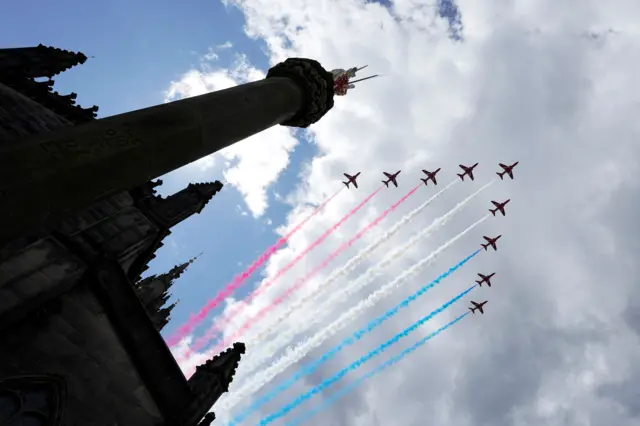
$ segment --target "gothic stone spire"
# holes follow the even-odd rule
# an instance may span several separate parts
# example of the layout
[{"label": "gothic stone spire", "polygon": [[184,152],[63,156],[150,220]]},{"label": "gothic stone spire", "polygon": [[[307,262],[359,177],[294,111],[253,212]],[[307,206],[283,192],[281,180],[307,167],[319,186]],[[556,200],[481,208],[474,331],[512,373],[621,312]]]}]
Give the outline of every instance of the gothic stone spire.
[{"label": "gothic stone spire", "polygon": [[168,323],[172,309],[176,306],[177,302],[165,308],[163,308],[170,296],[168,292],[174,283],[195,260],[198,257],[195,257],[182,264],[174,266],[169,272],[163,274],[150,276],[142,280],[135,284],[135,288],[139,298],[145,307],[150,317],[159,331]]},{"label": "gothic stone spire", "polygon": [[141,200],[140,204],[140,208],[162,226],[169,229],[196,213],[200,213],[213,196],[223,188],[223,184],[218,181],[208,183],[202,183],[190,184],[184,189],[166,198],[158,196]]},{"label": "gothic stone spire", "polygon": [[197,367],[196,371],[189,380],[189,385],[192,391],[193,401],[185,411],[183,421],[186,424],[195,423],[204,417],[213,405],[220,397],[224,393],[228,391],[229,386],[232,381],[242,355],[246,352],[246,347],[244,343],[236,342],[233,347],[226,350],[205,363]]}]

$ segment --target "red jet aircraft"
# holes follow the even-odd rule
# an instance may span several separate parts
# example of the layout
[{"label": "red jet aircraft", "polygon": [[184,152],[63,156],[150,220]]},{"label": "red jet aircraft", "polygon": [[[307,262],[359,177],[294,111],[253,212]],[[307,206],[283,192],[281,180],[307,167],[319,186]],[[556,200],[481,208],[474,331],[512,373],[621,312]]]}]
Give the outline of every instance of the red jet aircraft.
[{"label": "red jet aircraft", "polygon": [[492,203],[496,208],[494,209],[489,209],[489,210],[495,217],[496,213],[496,212],[500,211],[501,212],[503,216],[507,216],[504,209],[506,205],[506,204],[510,202],[510,199],[507,199],[505,202],[501,203],[495,201],[491,201]]},{"label": "red jet aircraft", "polygon": [[470,303],[475,306],[473,308],[471,307],[467,308],[474,314],[475,314],[475,310],[479,310],[481,314],[484,314],[483,307],[488,301],[484,301],[479,303],[472,301]]},{"label": "red jet aircraft", "polygon": [[439,168],[433,172],[429,172],[429,171],[423,169],[422,172],[427,175],[427,178],[421,178],[421,179],[427,187],[428,185],[428,181],[430,180],[435,184],[433,185],[437,185],[436,174],[442,169],[440,168]]},{"label": "red jet aircraft", "polygon": [[503,180],[505,174],[507,174],[513,181],[513,176],[512,171],[515,166],[519,164],[519,161],[516,162],[512,164],[513,165],[508,166],[502,163],[499,163],[499,166],[505,171],[501,172],[496,172],[499,177]]},{"label": "red jet aircraft", "polygon": [[383,172],[383,174],[389,179],[385,181],[383,180],[382,182],[386,185],[384,186],[388,187],[390,182],[394,184],[396,188],[398,185],[396,179],[399,174],[400,174],[401,170],[399,170],[394,174],[390,174],[386,172]]},{"label": "red jet aircraft", "polygon": [[472,181],[474,180],[473,171],[473,170],[478,164],[479,163],[475,163],[475,164],[469,167],[468,166],[460,165],[458,166],[464,170],[464,173],[460,174],[456,174],[462,179],[460,180],[464,181],[464,175],[468,175]]},{"label": "red jet aircraft", "polygon": [[488,275],[484,275],[480,273],[476,274],[482,279],[475,282],[481,287],[482,287],[482,284],[485,283],[490,287],[491,287],[491,283],[490,280],[495,274],[495,272]]},{"label": "red jet aircraft", "polygon": [[353,175],[353,176],[346,173],[344,173],[344,176],[347,177],[348,181],[346,182],[341,182],[348,188],[349,188],[349,184],[352,184],[356,187],[354,188],[358,188],[358,186],[356,180],[358,176],[359,176],[361,172],[356,173],[358,174]]},{"label": "red jet aircraft", "polygon": [[482,237],[487,241],[487,244],[481,244],[481,245],[487,252],[487,250],[490,245],[495,251],[497,251],[497,247],[496,244],[497,240],[501,238],[501,235],[498,236],[494,238],[490,238],[485,236]]}]

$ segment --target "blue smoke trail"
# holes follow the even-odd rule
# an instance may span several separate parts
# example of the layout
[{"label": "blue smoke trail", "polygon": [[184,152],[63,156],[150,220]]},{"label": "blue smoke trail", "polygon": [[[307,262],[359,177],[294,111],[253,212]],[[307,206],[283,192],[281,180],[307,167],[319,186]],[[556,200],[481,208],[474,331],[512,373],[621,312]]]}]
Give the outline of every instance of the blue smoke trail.
[{"label": "blue smoke trail", "polygon": [[423,338],[410,347],[404,350],[400,353],[359,378],[344,388],[332,395],[316,407],[308,411],[304,414],[285,424],[285,426],[296,426],[302,422],[307,420],[316,414],[332,404],[353,390],[366,380],[380,373],[387,368],[397,363],[406,356],[420,347],[434,337],[452,326],[467,316],[470,313],[468,312],[459,316],[447,324]]},{"label": "blue smoke trail", "polygon": [[361,365],[370,359],[379,354],[398,341],[409,334],[439,313],[446,309],[451,305],[463,297],[478,285],[475,284],[438,308],[389,340],[376,348],[341,370],[333,376],[325,380],[313,388],[309,391],[302,394],[276,412],[268,416],[260,421],[259,426],[264,426],[283,416],[302,403],[340,379],[349,372],[355,370]]},{"label": "blue smoke trail", "polygon": [[270,392],[255,401],[232,420],[227,426],[235,426],[244,420],[254,411],[294,384],[299,379],[314,372],[320,365],[334,357],[338,352],[360,340],[366,334],[370,332],[382,323],[396,314],[400,309],[405,307],[460,268],[480,252],[482,250],[478,250],[471,254],[429,283],[421,288],[415,293],[404,300],[381,316],[371,321],[365,326],[353,334],[342,341],[339,345],[328,351],[318,359],[308,365],[303,367],[289,379]]}]

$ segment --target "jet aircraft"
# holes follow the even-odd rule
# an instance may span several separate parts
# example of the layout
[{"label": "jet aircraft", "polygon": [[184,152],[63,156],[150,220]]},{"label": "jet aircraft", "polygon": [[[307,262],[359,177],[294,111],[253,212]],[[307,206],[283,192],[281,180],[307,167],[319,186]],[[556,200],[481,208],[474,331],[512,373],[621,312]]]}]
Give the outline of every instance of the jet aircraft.
[{"label": "jet aircraft", "polygon": [[511,165],[508,166],[502,163],[499,163],[499,166],[505,171],[501,172],[496,172],[499,177],[503,180],[505,174],[507,174],[513,181],[513,176],[512,171],[515,166],[519,164],[519,160]]},{"label": "jet aircraft", "polygon": [[389,179],[385,181],[386,180],[381,181],[386,185],[384,186],[389,187],[389,184],[390,182],[394,184],[396,188],[398,185],[396,179],[399,174],[400,174],[401,170],[400,170],[395,173],[396,174],[392,174],[385,172],[382,173]]},{"label": "jet aircraft", "polygon": [[469,167],[468,166],[460,165],[458,166],[464,170],[464,173],[460,174],[456,174],[462,179],[460,180],[464,181],[464,175],[468,175],[472,181],[474,180],[473,171],[473,170],[478,164],[479,163],[475,163],[475,164]]},{"label": "jet aircraft", "polygon": [[346,182],[341,182],[348,188],[349,188],[349,184],[352,184],[356,187],[354,188],[358,188],[358,186],[356,180],[358,176],[359,176],[361,172],[356,173],[358,174],[353,175],[353,176],[346,173],[343,173],[346,178],[347,176],[348,181]]},{"label": "jet aircraft", "polygon": [[487,242],[487,244],[481,244],[481,245],[487,252],[488,247],[491,246],[496,252],[497,250],[497,246],[496,244],[497,240],[501,238],[501,235],[496,236],[498,237],[492,238],[484,236],[483,237]]},{"label": "jet aircraft", "polygon": [[483,283],[486,283],[490,288],[491,286],[491,284],[490,280],[495,274],[495,272],[488,275],[484,275],[480,273],[476,274],[482,279],[475,282],[481,287]]},{"label": "jet aircraft", "polygon": [[500,211],[504,217],[506,214],[504,208],[510,201],[508,198],[505,202],[501,203],[495,201],[491,201],[492,203],[496,208],[494,209],[489,209],[489,210],[495,217],[496,213],[496,212]]},{"label": "jet aircraft", "polygon": [[429,172],[429,171],[423,169],[422,172],[427,175],[427,178],[421,178],[425,185],[428,185],[428,181],[430,180],[435,184],[433,185],[437,185],[436,174],[442,169],[440,168],[439,168],[433,172]]},{"label": "jet aircraft", "polygon": [[479,310],[481,314],[484,314],[483,307],[488,301],[484,301],[479,303],[473,301],[469,302],[474,306],[473,308],[471,307],[467,308],[474,314],[475,314],[475,310]]}]

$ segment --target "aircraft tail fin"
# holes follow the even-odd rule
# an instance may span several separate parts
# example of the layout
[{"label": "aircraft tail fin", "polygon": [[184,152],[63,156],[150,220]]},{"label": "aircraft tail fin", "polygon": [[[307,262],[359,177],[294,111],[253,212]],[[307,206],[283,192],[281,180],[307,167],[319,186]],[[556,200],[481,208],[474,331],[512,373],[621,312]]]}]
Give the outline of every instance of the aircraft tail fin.
[{"label": "aircraft tail fin", "polygon": [[489,244],[481,244],[481,245],[484,249],[486,252],[488,249]]},{"label": "aircraft tail fin", "polygon": [[465,174],[464,173],[462,174],[456,174],[462,179],[460,180],[464,181],[464,178]]},{"label": "aircraft tail fin", "polygon": [[482,281],[477,281],[479,280],[475,281],[481,288],[482,285]]},{"label": "aircraft tail fin", "polygon": [[422,178],[419,180],[423,181],[426,186],[428,186],[428,179]]},{"label": "aircraft tail fin", "polygon": [[341,182],[348,188],[349,188],[349,182]]},{"label": "aircraft tail fin", "polygon": [[504,176],[505,172],[499,173],[501,172],[496,172],[496,173],[500,178],[502,181],[504,178]]},{"label": "aircraft tail fin", "polygon": [[382,181],[382,184],[383,182],[388,189],[389,186],[389,181]]},{"label": "aircraft tail fin", "polygon": [[471,314],[475,314],[475,308],[468,307],[470,308],[467,308],[473,313]]},{"label": "aircraft tail fin", "polygon": [[497,209],[489,209],[489,210],[492,214],[494,216],[496,215]]}]

